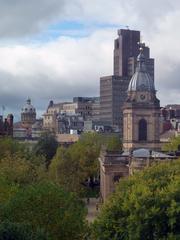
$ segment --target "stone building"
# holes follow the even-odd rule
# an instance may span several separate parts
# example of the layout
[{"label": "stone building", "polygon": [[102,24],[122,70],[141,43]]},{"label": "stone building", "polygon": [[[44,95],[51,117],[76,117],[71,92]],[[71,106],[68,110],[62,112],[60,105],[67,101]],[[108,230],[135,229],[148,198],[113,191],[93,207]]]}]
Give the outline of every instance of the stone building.
[{"label": "stone building", "polygon": [[100,191],[102,200],[104,201],[109,195],[111,193],[115,190],[115,183],[119,181],[121,178],[128,177],[129,175],[129,165],[128,167],[129,161],[129,157],[127,156],[122,156],[122,152],[120,151],[112,151],[102,150],[99,158],[100,164]]},{"label": "stone building", "polygon": [[[43,114],[43,129],[51,131],[57,133],[64,132],[64,130],[67,134],[70,129],[75,129],[79,131],[82,131],[84,123],[83,122],[87,120],[95,120],[99,119],[99,98],[95,97],[74,97],[72,102],[64,102],[55,104],[52,100],[51,100],[47,109],[46,113]],[[68,126],[68,129],[64,129],[60,126]]]},{"label": "stone building", "polygon": [[22,107],[21,112],[21,121],[19,122],[14,123],[13,130],[13,137],[17,139],[26,140],[35,140],[39,138],[41,136],[42,132],[42,119],[36,119],[36,111],[35,107],[31,104],[31,100],[32,99],[28,98],[25,105]]},{"label": "stone building", "polygon": [[101,151],[100,158],[99,156],[100,166],[100,194],[102,201],[105,201],[109,195],[113,192],[114,192],[116,185],[117,182],[121,181],[122,178],[127,178],[137,172],[140,171],[156,162],[165,162],[174,160],[177,157],[172,156],[159,152],[153,151],[149,149],[145,149],[142,148],[131,151],[131,153],[127,152],[117,151],[109,151],[105,150]]},{"label": "stone building", "polygon": [[13,136],[13,116],[12,114],[8,114],[7,118],[3,119],[3,116],[0,116],[0,137],[5,136]]},{"label": "stone building", "polygon": [[77,114],[69,114],[71,115],[65,114],[58,114],[56,122],[57,122],[57,126],[56,133],[59,134],[67,134],[74,133],[79,134],[83,131],[84,125],[84,121],[82,116]]},{"label": "stone building", "polygon": [[21,126],[25,128],[31,128],[32,124],[34,124],[36,120],[36,110],[32,104],[31,105],[31,100],[32,99],[28,98],[25,105],[23,107],[21,111]]},{"label": "stone building", "polygon": [[49,103],[49,104],[46,111],[43,115],[43,129],[53,132],[56,132],[57,127],[57,123],[56,122],[57,116],[63,109],[63,104],[65,103],[55,103],[51,100]]}]

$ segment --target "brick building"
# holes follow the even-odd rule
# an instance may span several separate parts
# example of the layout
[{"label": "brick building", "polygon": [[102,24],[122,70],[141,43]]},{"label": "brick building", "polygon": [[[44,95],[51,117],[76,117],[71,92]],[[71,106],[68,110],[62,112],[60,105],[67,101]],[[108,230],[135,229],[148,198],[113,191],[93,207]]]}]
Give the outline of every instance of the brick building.
[{"label": "brick building", "polygon": [[13,116],[14,115],[10,114],[6,117],[8,118],[3,119],[3,116],[0,116],[0,137],[5,136],[13,136]]}]

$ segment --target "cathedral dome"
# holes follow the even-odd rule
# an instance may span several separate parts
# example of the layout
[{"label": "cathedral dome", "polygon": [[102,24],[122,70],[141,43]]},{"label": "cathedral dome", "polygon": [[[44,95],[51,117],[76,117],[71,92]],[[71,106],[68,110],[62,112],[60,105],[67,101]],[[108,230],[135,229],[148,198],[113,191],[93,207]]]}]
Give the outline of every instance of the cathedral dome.
[{"label": "cathedral dome", "polygon": [[31,105],[31,100],[29,97],[26,102],[26,103],[22,109],[22,111],[20,112],[25,113],[35,113],[36,111],[36,110],[32,104]]},{"label": "cathedral dome", "polygon": [[128,92],[135,91],[142,91],[155,92],[155,90],[154,83],[146,69],[145,58],[141,49],[141,51],[138,57],[137,58],[137,65],[136,70],[130,81],[128,89]]}]

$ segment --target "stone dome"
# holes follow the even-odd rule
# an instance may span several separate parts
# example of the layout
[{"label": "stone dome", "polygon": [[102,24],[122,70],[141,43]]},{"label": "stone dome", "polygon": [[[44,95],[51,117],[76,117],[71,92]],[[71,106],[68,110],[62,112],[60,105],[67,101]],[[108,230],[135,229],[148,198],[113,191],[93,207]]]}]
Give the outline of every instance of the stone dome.
[{"label": "stone dome", "polygon": [[142,52],[142,50],[137,58],[137,65],[136,70],[130,81],[128,89],[128,92],[137,91],[142,91],[155,92],[155,88],[154,83],[146,69],[145,57],[144,56]]},{"label": "stone dome", "polygon": [[31,105],[31,100],[32,99],[28,98],[25,105],[24,106],[21,111],[21,113],[35,113],[36,111],[36,110],[32,104]]}]

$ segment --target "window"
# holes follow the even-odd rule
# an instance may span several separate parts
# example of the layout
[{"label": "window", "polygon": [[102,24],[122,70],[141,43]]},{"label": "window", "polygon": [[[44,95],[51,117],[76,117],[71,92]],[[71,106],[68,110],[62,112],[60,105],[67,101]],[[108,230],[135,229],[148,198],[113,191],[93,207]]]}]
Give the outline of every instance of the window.
[{"label": "window", "polygon": [[141,119],[139,122],[139,141],[147,141],[147,123],[145,119]]}]

